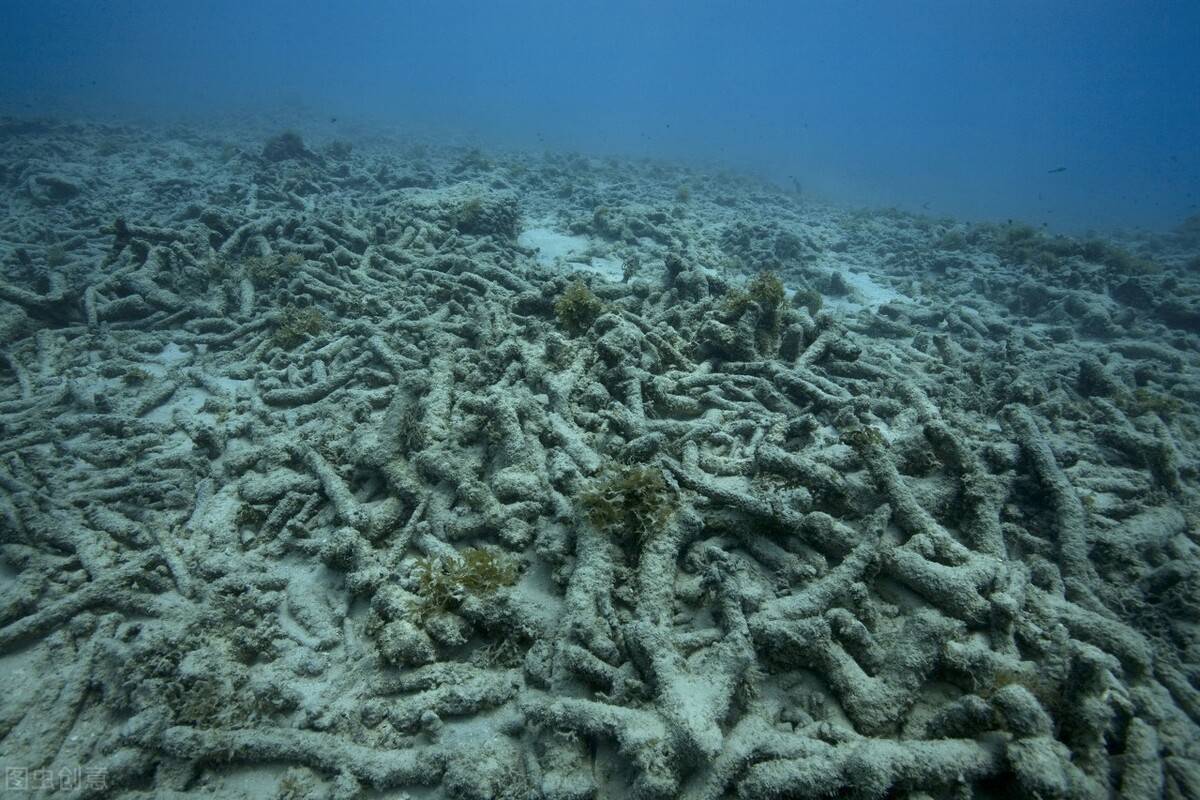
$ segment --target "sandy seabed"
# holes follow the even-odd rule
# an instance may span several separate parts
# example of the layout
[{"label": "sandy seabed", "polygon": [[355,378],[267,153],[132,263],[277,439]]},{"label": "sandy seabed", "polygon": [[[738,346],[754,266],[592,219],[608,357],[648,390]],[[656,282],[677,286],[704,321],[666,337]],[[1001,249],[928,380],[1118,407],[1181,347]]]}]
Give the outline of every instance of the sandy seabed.
[{"label": "sandy seabed", "polygon": [[0,760],[11,793],[44,797],[385,798],[1200,798],[1200,218],[1169,232],[1102,239],[820,204],[743,176],[664,163],[434,146],[388,136],[316,143],[262,129],[140,128],[8,119],[0,122]]}]

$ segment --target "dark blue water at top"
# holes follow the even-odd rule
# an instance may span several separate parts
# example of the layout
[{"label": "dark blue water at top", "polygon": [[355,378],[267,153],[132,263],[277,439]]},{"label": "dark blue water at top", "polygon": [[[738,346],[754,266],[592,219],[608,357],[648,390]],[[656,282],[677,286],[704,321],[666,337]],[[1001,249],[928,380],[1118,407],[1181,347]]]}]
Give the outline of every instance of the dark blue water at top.
[{"label": "dark blue water at top", "polygon": [[0,3],[0,113],[166,121],[303,109],[328,130],[304,131],[321,136],[379,123],[454,136],[485,146],[512,146],[715,161],[766,174],[784,185],[833,199],[977,219],[1017,218],[1063,230],[1172,226],[1200,209],[1200,4],[1193,2],[1044,1],[768,3],[666,2],[243,2],[168,3],[139,0],[12,2]]}]

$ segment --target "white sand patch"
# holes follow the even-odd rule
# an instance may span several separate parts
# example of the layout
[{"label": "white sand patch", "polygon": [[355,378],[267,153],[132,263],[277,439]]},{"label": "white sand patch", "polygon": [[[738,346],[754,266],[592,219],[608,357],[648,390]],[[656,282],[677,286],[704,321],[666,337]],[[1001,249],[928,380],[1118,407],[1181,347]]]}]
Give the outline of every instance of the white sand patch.
[{"label": "white sand patch", "polygon": [[151,357],[153,361],[156,361],[167,366],[173,366],[192,357],[192,353],[184,349],[174,342],[169,342],[157,356]]},{"label": "white sand patch", "polygon": [[536,260],[540,265],[559,268],[566,272],[586,272],[594,274],[607,281],[618,282],[623,279],[623,266],[617,259],[591,255],[596,245],[586,236],[566,234],[544,226],[526,228],[518,237],[518,245],[536,250]]},{"label": "white sand patch", "polygon": [[877,283],[868,275],[862,272],[852,272],[847,269],[839,269],[846,284],[851,290],[849,295],[841,297],[825,295],[824,304],[842,311],[853,312],[864,309],[876,310],[883,305],[896,300],[909,300],[903,294]]},{"label": "white sand patch", "polygon": [[565,234],[546,227],[530,227],[521,232],[518,237],[518,245],[538,251],[536,257],[539,264],[551,266],[562,261],[570,261],[572,256],[579,256],[588,250],[591,242],[583,236]]},{"label": "white sand patch", "polygon": [[173,418],[174,411],[179,410],[189,417],[194,418],[201,417],[211,422],[213,418],[208,414],[201,414],[200,410],[210,395],[202,389],[194,387],[179,387],[168,401],[150,411],[143,417],[146,421],[158,423],[169,423]]},{"label": "white sand patch", "polygon": [[588,262],[570,262],[567,266],[574,271],[590,272],[610,282],[620,282],[623,278],[623,265],[615,259],[603,257],[592,257]]}]

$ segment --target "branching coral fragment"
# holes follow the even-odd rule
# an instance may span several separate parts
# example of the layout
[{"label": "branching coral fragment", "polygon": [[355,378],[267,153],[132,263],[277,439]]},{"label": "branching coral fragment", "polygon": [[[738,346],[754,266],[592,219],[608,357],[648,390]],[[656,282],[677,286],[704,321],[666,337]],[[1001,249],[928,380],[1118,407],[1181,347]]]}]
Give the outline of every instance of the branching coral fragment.
[{"label": "branching coral fragment", "polygon": [[[110,785],[77,797],[227,795],[250,774],[278,770],[281,796],[351,798],[367,792],[488,800],[1047,797],[1200,797],[1198,668],[1200,356],[1191,338],[1188,234],[1120,245],[1161,262],[1162,274],[1111,275],[1138,264],[1106,247],[892,212],[858,214],[807,203],[734,175],[563,155],[480,154],[364,140],[311,152],[287,136],[257,159],[257,140],[214,147],[208,136],[61,125],[47,141],[0,122],[0,171],[21,182],[0,222],[0,443],[0,654],[15,667],[0,675],[0,751],[15,765],[104,769]],[[66,176],[80,192],[55,201],[44,165],[93,148],[88,136],[121,137],[128,168],[96,170],[96,181],[124,188],[122,222],[96,230],[113,212],[89,178]],[[189,175],[140,186],[156,151]],[[566,259],[538,243],[585,248]],[[838,294],[829,309],[809,286]]]}]

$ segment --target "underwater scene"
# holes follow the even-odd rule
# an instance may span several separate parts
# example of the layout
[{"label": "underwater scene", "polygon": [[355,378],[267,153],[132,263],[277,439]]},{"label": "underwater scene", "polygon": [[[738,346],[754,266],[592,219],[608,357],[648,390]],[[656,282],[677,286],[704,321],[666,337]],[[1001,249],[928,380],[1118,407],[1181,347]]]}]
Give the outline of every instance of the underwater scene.
[{"label": "underwater scene", "polygon": [[1190,2],[675,2],[1,1],[0,21],[0,795],[15,798],[365,800],[1200,799],[1200,6]]}]

